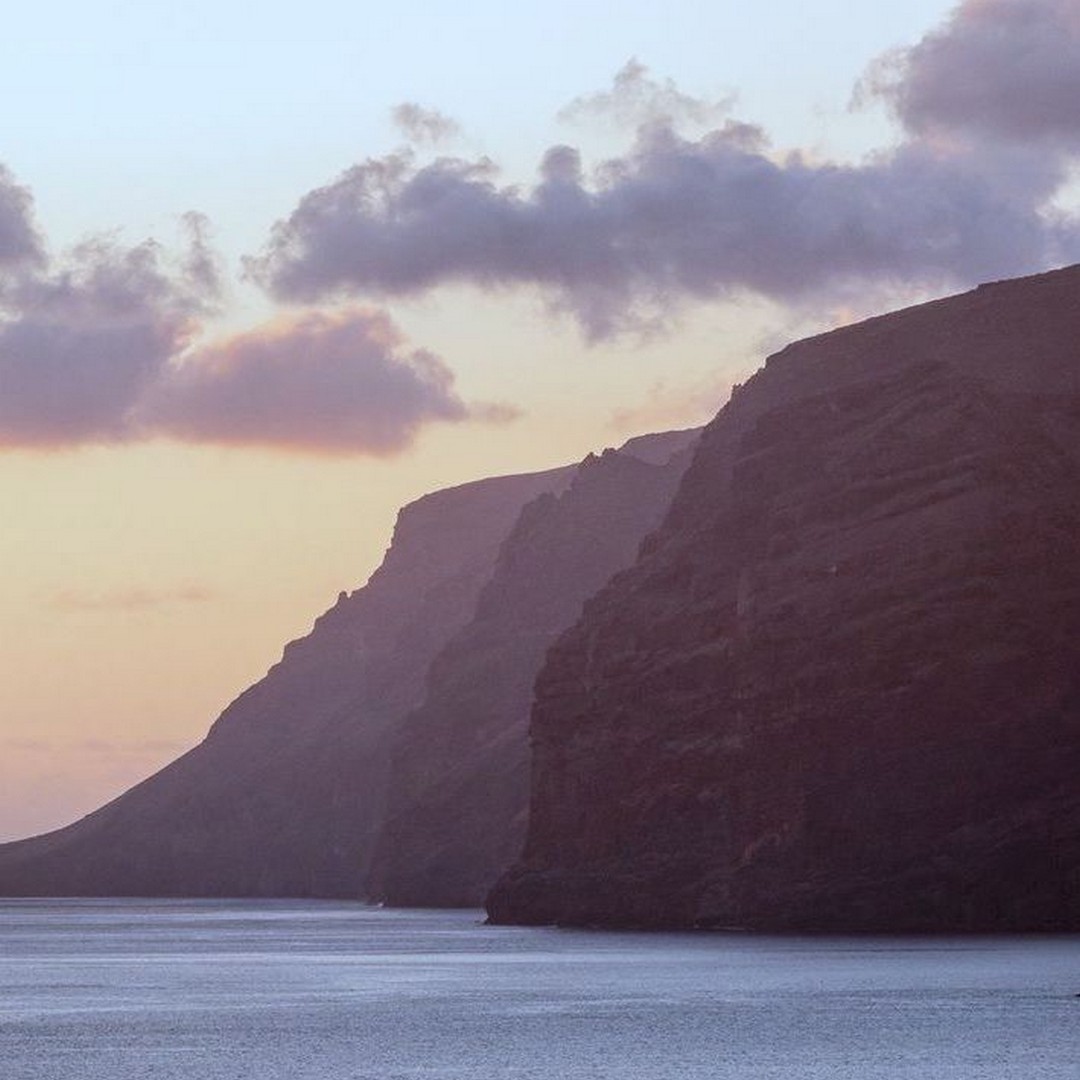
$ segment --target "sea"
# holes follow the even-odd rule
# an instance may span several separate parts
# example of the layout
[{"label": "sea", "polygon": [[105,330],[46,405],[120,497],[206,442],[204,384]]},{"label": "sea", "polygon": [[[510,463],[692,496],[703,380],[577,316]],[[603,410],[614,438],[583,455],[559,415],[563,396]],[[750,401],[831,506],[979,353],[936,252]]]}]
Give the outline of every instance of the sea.
[{"label": "sea", "polygon": [[910,937],[763,936],[733,933],[631,933],[485,926],[480,911],[389,910],[336,902],[76,900],[0,900],[0,1080],[656,1080],[841,1080],[1078,1080],[1080,1076],[1080,936]]}]

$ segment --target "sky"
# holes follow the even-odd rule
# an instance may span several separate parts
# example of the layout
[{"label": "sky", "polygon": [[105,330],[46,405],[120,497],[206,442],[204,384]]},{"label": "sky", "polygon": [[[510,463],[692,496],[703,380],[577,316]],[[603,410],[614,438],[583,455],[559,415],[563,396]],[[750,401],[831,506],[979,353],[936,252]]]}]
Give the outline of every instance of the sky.
[{"label": "sky", "polygon": [[911,0],[901,5],[852,5],[845,0],[644,3],[546,2],[397,3],[49,0],[5,13],[0,90],[0,438],[0,840],[57,827],[96,807],[198,741],[225,704],[261,675],[339,593],[360,586],[383,555],[398,506],[432,489],[488,475],[560,465],[638,433],[704,423],[768,354],[792,338],[980,282],[1080,261],[1077,173],[1080,124],[1080,0]]}]

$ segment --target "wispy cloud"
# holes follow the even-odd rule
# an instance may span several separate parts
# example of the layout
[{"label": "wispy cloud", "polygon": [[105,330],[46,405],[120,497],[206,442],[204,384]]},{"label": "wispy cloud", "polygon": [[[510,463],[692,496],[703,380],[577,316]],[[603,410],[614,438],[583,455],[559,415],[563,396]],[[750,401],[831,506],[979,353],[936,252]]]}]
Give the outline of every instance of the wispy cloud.
[{"label": "wispy cloud", "polygon": [[156,589],[136,586],[110,591],[89,591],[74,589],[61,590],[48,598],[47,605],[54,610],[67,613],[96,612],[129,612],[153,610],[178,605],[200,604],[219,600],[219,593],[202,585],[190,584],[167,589]]},{"label": "wispy cloud", "polygon": [[154,757],[175,754],[187,748],[185,744],[174,740],[160,739],[122,740],[86,739],[73,744],[72,749],[78,752],[119,759],[133,758],[140,759],[150,756]]},{"label": "wispy cloud", "polygon": [[457,121],[436,109],[426,108],[414,102],[404,102],[391,109],[391,119],[405,137],[417,146],[438,146],[458,138],[463,132]]},{"label": "wispy cloud", "polygon": [[736,101],[736,95],[732,92],[717,100],[710,100],[685,94],[671,78],[661,79],[654,77],[643,63],[633,57],[617,72],[610,90],[578,96],[558,113],[558,119],[570,123],[598,120],[606,124],[613,122],[635,130],[643,124],[689,124],[705,126],[719,122],[729,115]]}]

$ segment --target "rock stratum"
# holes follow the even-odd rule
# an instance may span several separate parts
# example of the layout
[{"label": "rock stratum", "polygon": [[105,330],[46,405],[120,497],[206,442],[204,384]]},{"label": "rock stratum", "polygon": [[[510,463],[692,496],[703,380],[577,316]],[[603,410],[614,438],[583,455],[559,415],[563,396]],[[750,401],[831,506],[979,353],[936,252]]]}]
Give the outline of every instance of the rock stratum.
[{"label": "rock stratum", "polygon": [[582,618],[551,649],[535,686],[530,822],[524,854],[493,890],[487,906],[493,922],[650,927],[736,927],[766,930],[905,931],[1080,930],[1080,267],[998,284],[797,342],[770,358],[708,426],[666,518],[637,561],[586,604]]}]

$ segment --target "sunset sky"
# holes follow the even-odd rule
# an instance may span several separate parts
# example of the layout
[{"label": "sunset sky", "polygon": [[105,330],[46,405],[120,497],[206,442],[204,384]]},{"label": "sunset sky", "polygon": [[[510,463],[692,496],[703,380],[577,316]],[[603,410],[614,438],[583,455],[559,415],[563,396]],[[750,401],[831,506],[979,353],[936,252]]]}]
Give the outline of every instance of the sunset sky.
[{"label": "sunset sky", "polygon": [[982,281],[1080,261],[1080,0],[912,0],[893,6],[829,0],[493,3],[187,0],[51,0],[5,13],[0,92],[6,104],[0,158],[0,551],[0,840],[72,821],[196,743],[217,714],[344,590],[360,586],[383,554],[398,506],[427,491],[474,478],[564,463],[638,433],[703,423],[768,353],[793,337]]}]

